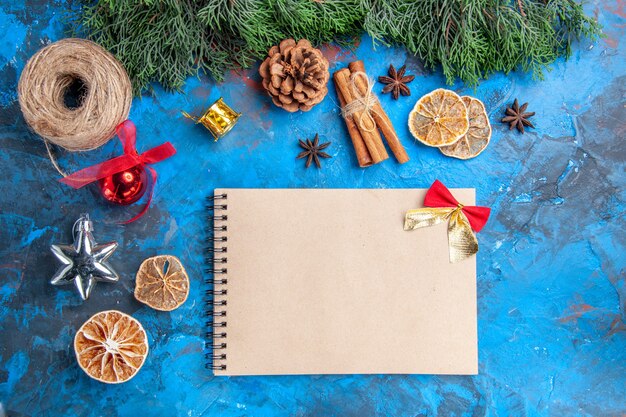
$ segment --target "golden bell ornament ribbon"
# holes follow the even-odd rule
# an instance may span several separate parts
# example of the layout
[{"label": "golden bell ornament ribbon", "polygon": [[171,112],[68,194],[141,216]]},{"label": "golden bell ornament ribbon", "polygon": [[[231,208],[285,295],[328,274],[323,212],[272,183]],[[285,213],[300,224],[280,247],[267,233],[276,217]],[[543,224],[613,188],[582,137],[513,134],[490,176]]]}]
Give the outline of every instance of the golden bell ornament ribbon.
[{"label": "golden bell ornament ribbon", "polygon": [[478,252],[478,243],[474,232],[479,232],[485,225],[490,214],[490,208],[477,206],[465,206],[457,201],[446,187],[437,179],[428,190],[424,202],[425,208],[410,210],[406,212],[404,230],[414,230],[422,227],[426,227],[448,221],[449,260],[453,263],[469,258]]},{"label": "golden bell ornament ribbon", "polygon": [[208,129],[216,141],[225,135],[233,128],[241,114],[234,110],[224,102],[222,98],[220,98],[212,104],[201,117],[195,117],[183,111],[182,113],[185,117],[203,125]]}]

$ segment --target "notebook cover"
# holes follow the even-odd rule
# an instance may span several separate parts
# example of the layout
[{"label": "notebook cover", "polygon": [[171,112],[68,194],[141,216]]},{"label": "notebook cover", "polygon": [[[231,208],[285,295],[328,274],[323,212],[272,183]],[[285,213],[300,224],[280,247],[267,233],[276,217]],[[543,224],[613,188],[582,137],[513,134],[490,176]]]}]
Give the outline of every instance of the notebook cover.
[{"label": "notebook cover", "polygon": [[[215,226],[227,225],[227,231],[215,233],[216,237],[226,237],[228,241],[215,243],[216,247],[227,247],[227,253],[215,253],[216,257],[227,256],[226,273],[218,277],[227,279],[227,285],[215,285],[216,293],[226,289],[228,294],[215,296],[216,304],[224,300],[228,304],[214,309],[225,312],[224,327],[215,329],[214,345],[225,344],[214,362],[216,375],[347,374],[477,374],[476,270],[475,257],[452,265],[449,261],[446,223],[409,232],[403,230],[405,211],[422,206],[426,189],[216,189],[215,195],[225,194],[223,214],[228,220],[215,220]],[[465,204],[475,204],[474,189],[452,189],[453,196]]]}]

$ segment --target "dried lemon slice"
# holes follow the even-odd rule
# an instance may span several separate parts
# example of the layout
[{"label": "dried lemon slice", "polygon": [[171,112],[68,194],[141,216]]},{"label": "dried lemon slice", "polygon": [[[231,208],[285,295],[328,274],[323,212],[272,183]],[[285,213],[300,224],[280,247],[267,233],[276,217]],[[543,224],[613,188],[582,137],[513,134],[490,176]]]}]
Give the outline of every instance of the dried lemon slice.
[{"label": "dried lemon slice", "polygon": [[455,92],[444,89],[437,89],[419,99],[414,108],[409,115],[409,129],[415,138],[426,145],[436,147],[446,146],[454,143],[467,133],[469,125],[467,108],[461,99]]},{"label": "dried lemon slice", "polygon": [[164,311],[170,311],[176,309],[186,301],[189,291],[189,280],[185,270],[178,258],[170,255],[162,255],[146,259],[141,265],[137,274],[134,295],[137,300],[157,310]]},{"label": "dried lemon slice", "polygon": [[468,96],[463,96],[462,99],[468,110],[469,126],[468,132],[460,140],[451,145],[438,148],[443,154],[460,159],[469,159],[477,156],[486,148],[490,141],[492,130],[486,110],[483,103],[478,99]]},{"label": "dried lemon slice", "polygon": [[74,340],[74,348],[79,367],[92,378],[105,383],[114,384],[126,382],[136,375],[143,364],[148,353],[149,348],[146,334],[141,324],[135,319],[128,315],[121,312],[112,310],[97,313],[84,323],[78,331]]}]

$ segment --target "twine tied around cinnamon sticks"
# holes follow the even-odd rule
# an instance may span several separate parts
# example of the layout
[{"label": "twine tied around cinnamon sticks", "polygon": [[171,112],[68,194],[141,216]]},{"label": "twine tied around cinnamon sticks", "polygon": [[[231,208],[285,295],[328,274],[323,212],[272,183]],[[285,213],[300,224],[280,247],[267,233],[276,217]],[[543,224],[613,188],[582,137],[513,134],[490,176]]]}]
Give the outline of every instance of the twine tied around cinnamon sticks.
[{"label": "twine tied around cinnamon sticks", "polygon": [[[378,99],[372,91],[374,83],[373,80],[369,79],[366,73],[361,71],[351,73],[350,80],[350,84],[355,100],[342,107],[342,115],[344,118],[353,117],[357,112],[360,114],[359,121],[359,126],[365,130],[372,133],[376,128],[376,123],[372,115],[374,106],[378,103]],[[362,77],[366,80],[364,82],[367,87],[365,94],[361,94],[356,84],[356,77]],[[366,119],[370,122],[368,126],[363,122]]]},{"label": "twine tied around cinnamon sticks", "polygon": [[348,68],[344,68],[335,72],[333,77],[344,119],[355,150],[358,162],[360,167],[366,167],[380,162],[388,158],[388,154],[382,141],[381,132],[385,138],[389,147],[397,160],[401,164],[407,162],[409,158],[397,135],[389,118],[382,108],[378,99],[372,89],[374,83],[367,77],[363,61],[356,61],[349,64]]}]

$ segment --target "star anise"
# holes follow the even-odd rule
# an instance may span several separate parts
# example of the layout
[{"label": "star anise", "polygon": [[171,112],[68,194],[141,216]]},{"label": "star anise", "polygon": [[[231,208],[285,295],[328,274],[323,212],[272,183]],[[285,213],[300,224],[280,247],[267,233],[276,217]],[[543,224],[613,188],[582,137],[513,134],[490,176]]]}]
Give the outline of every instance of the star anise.
[{"label": "star anise", "polygon": [[388,72],[389,76],[378,76],[379,83],[388,84],[383,88],[382,93],[387,93],[391,92],[394,99],[397,100],[400,94],[404,96],[410,96],[411,94],[410,90],[406,84],[407,84],[414,80],[415,76],[411,75],[405,76],[406,65],[402,66],[397,72],[393,65],[390,65]]},{"label": "star anise", "polygon": [[509,129],[517,128],[520,133],[525,133],[525,126],[534,128],[534,126],[528,119],[536,114],[533,112],[526,112],[527,106],[528,108],[528,103],[524,103],[520,108],[517,97],[513,103],[512,107],[507,107],[505,112],[506,116],[500,120],[504,123],[509,123]]},{"label": "star anise", "polygon": [[331,145],[331,142],[327,142],[319,145],[319,136],[320,135],[316,134],[313,140],[307,139],[304,141],[299,139],[299,145],[305,150],[298,155],[297,159],[305,158],[306,156],[307,160],[305,166],[308,169],[313,160],[318,168],[321,168],[320,158],[331,158],[331,156],[326,153],[321,151]]}]

